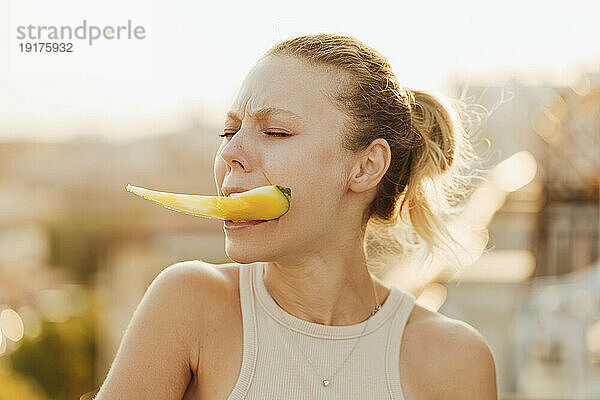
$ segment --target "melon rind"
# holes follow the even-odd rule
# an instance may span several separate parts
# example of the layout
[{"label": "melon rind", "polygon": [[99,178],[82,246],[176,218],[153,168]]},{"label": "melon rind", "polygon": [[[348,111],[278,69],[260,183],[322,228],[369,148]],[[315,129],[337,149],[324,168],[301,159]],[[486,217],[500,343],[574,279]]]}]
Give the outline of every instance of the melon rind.
[{"label": "melon rind", "polygon": [[229,197],[171,193],[152,190],[131,185],[127,185],[126,190],[175,211],[186,213],[192,215],[215,219],[237,221],[260,220],[270,220],[279,218],[290,209],[291,188],[279,185],[272,185],[259,187],[240,193],[232,193]]}]

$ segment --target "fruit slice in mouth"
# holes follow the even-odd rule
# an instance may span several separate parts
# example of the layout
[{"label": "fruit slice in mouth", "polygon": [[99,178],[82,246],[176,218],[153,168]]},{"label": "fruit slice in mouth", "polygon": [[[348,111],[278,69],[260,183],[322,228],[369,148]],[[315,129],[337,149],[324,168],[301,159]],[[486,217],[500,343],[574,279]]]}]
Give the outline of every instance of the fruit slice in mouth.
[{"label": "fruit slice in mouth", "polygon": [[163,192],[127,185],[127,190],[146,199],[151,200],[169,209],[193,215],[215,219],[237,221],[271,220],[279,218],[290,209],[291,188],[279,185],[273,185],[263,186],[239,193],[232,193],[229,197],[221,196],[198,195]]}]

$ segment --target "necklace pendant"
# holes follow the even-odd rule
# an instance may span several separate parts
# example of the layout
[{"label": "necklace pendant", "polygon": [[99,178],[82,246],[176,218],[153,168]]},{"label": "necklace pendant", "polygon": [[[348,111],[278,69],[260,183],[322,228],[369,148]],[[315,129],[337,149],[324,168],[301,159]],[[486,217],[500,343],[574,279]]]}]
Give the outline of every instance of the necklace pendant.
[{"label": "necklace pendant", "polygon": [[377,305],[373,311],[372,310],[371,316],[375,315],[377,312],[381,310],[381,306],[379,305]]},{"label": "necklace pendant", "polygon": [[324,387],[328,387],[330,383],[330,381],[326,379],[325,378],[322,382],[322,383]]}]

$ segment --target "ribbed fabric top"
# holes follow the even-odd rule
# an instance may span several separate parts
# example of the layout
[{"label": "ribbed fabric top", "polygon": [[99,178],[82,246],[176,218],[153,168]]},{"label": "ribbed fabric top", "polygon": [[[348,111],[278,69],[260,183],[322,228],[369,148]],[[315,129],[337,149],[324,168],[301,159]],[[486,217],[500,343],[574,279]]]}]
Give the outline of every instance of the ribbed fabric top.
[{"label": "ribbed fabric top", "polygon": [[[260,262],[240,265],[239,277],[240,299],[243,323],[243,354],[241,372],[228,400],[253,399],[383,399],[404,400],[399,377],[399,356],[402,333],[416,300],[414,295],[392,285],[390,293],[378,312],[363,322],[354,325],[336,326],[323,325],[300,319],[288,313],[275,302],[265,286],[263,275],[264,264]],[[344,362],[366,326],[366,330],[349,358]],[[327,387],[323,386],[322,381],[327,378],[331,382]]]}]

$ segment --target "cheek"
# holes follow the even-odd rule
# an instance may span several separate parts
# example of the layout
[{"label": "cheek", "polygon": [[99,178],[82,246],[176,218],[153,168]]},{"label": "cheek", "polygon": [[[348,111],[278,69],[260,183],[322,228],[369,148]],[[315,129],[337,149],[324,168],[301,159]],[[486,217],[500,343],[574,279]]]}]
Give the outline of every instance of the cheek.
[{"label": "cheek", "polygon": [[345,192],[346,182],[344,178],[345,174],[345,165],[328,153],[324,155],[320,154],[307,155],[294,160],[294,164],[288,164],[285,168],[285,174],[280,174],[283,184],[287,181],[292,190],[292,199],[293,207],[290,211],[290,216],[302,225],[315,223],[317,220],[324,224],[327,220],[337,218],[337,211],[342,197]]}]

